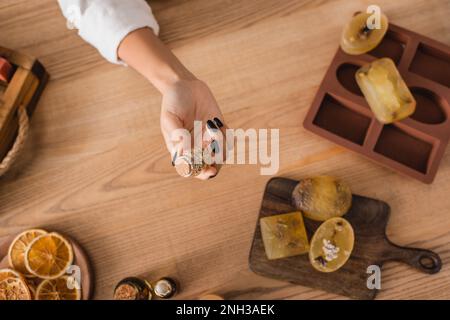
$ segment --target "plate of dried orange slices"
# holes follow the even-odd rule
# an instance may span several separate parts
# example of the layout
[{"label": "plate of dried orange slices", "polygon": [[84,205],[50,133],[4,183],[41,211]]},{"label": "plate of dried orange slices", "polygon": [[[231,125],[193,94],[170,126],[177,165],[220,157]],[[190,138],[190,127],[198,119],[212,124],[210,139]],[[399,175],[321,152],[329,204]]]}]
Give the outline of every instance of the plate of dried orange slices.
[{"label": "plate of dried orange slices", "polygon": [[87,300],[91,298],[93,290],[93,273],[87,256],[82,248],[74,240],[55,232],[51,232],[41,229],[30,229],[19,234],[5,238],[0,243],[0,300]]}]

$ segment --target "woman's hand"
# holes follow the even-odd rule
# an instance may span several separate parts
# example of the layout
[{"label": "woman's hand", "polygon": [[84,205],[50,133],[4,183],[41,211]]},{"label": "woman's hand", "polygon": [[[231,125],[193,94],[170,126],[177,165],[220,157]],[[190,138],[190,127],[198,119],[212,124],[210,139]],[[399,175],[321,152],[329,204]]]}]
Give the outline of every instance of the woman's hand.
[{"label": "woman's hand", "polygon": [[[197,79],[188,71],[168,48],[156,37],[151,29],[143,28],[133,32],[124,39],[118,50],[119,58],[145,76],[163,95],[161,115],[161,128],[167,147],[173,160],[184,152],[186,148],[186,141],[179,141],[176,129],[185,129],[190,132],[194,127],[194,121],[202,121],[203,128],[207,128],[208,134],[203,137],[204,147],[216,140],[222,143],[212,149],[225,145],[225,129],[224,118],[212,93],[205,83]],[[197,178],[206,180],[216,176],[220,167],[214,164],[202,170]],[[224,134],[218,140],[218,128]],[[226,154],[226,150],[222,150],[218,154]]]},{"label": "woman's hand", "polygon": [[[189,141],[180,141],[179,136],[175,133],[179,129],[185,129],[194,135],[194,121],[201,121],[202,125],[202,133],[207,133],[202,136],[203,146],[209,146],[215,141],[214,148],[223,148],[224,143],[226,126],[224,125],[223,116],[215,99],[208,86],[202,81],[195,79],[187,79],[178,81],[164,90],[161,114],[161,129],[168,149],[172,156],[173,161],[186,150],[186,145],[191,146],[193,142],[193,138]],[[202,171],[197,177],[198,179],[207,180],[217,175],[220,168],[219,165],[213,164]],[[224,153],[217,150],[215,156],[223,155]]]}]

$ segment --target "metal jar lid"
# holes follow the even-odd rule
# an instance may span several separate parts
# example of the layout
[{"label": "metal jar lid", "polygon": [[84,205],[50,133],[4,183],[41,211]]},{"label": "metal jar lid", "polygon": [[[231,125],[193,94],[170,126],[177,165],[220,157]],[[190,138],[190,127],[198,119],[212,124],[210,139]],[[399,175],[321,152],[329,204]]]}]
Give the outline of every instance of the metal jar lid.
[{"label": "metal jar lid", "polygon": [[177,286],[176,282],[172,279],[168,278],[163,278],[159,280],[153,285],[154,294],[160,298],[164,299],[168,299],[174,296],[177,291]]}]

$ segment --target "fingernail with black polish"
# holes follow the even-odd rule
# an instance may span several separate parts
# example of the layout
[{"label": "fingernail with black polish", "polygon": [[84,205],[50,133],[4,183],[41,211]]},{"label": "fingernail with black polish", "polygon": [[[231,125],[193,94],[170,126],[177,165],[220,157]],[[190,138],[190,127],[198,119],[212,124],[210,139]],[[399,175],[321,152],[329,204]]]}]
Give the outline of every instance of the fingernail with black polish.
[{"label": "fingernail with black polish", "polygon": [[177,150],[174,154],[172,162],[172,166],[175,166],[175,162],[177,158]]},{"label": "fingernail with black polish", "polygon": [[210,129],[218,129],[218,128],[214,123],[213,121],[209,120],[207,122],[207,127]]},{"label": "fingernail with black polish", "polygon": [[224,126],[220,119],[219,120],[216,116],[216,118],[214,118],[214,120],[218,127],[221,128]]}]

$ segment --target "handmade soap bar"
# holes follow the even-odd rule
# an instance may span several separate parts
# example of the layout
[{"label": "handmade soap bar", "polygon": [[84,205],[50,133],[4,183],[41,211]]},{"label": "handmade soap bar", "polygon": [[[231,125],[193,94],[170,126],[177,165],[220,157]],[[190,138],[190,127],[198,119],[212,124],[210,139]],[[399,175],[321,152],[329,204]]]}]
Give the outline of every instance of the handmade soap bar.
[{"label": "handmade soap bar", "polygon": [[322,272],[333,272],[339,269],[347,262],[353,250],[354,242],[354,232],[352,227],[348,221],[342,218],[333,218],[324,222],[317,230],[311,240],[311,249],[309,253],[310,262],[315,269]]},{"label": "handmade soap bar", "polygon": [[311,178],[307,178],[300,181],[294,190],[292,196],[293,205],[297,210],[301,210],[307,218],[318,221],[324,221],[330,218],[343,216],[348,211],[351,206],[352,200],[352,193],[350,187],[342,181],[330,176],[319,176]]},{"label": "handmade soap bar", "polygon": [[371,13],[357,13],[345,27],[341,39],[341,49],[348,54],[355,55],[363,54],[372,50],[382,41],[388,29],[389,24],[387,17],[383,14],[381,14],[379,26],[368,26],[368,21],[370,24],[372,15]]},{"label": "handmade soap bar", "polygon": [[413,114],[416,106],[416,101],[398,71],[393,61],[388,58],[383,58],[374,61],[360,68],[356,74],[356,80],[370,107],[378,120],[382,123],[387,124],[399,121]]},{"label": "handmade soap bar", "polygon": [[262,218],[260,222],[262,237],[267,257],[270,260],[278,259],[307,253],[309,249],[309,244],[301,212],[294,212],[292,213],[284,214]]},{"label": "handmade soap bar", "polygon": [[0,82],[8,83],[10,79],[10,77],[12,73],[12,65],[5,59],[1,57],[0,58]]}]

